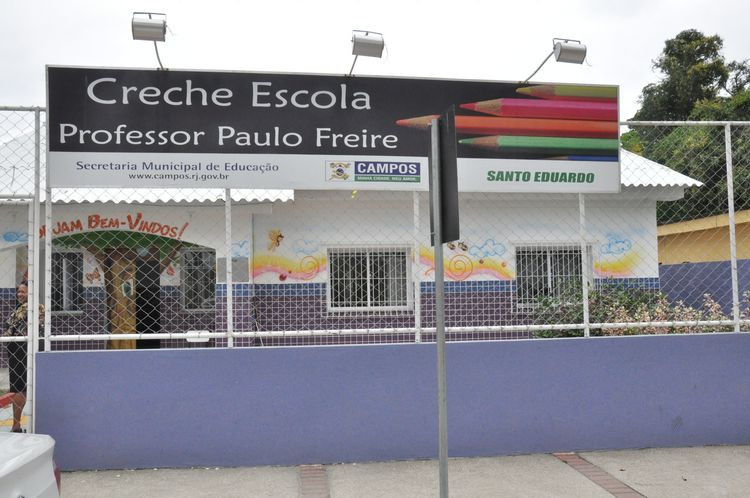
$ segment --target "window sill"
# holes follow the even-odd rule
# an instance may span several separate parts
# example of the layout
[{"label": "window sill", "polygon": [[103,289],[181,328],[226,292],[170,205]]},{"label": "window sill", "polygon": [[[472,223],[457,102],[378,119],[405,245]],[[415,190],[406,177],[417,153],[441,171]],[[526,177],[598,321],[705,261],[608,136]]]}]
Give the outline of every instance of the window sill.
[{"label": "window sill", "polygon": [[391,314],[394,315],[414,314],[414,307],[404,307],[402,308],[369,308],[365,309],[359,308],[329,308],[325,311],[330,315],[342,315],[346,314],[382,316]]}]

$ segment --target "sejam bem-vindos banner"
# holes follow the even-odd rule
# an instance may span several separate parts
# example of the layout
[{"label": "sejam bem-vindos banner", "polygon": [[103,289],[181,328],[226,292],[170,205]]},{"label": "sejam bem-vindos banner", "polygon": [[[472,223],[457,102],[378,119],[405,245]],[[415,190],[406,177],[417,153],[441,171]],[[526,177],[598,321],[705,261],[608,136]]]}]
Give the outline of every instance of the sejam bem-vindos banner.
[{"label": "sejam bem-vindos banner", "polygon": [[203,188],[427,190],[431,119],[455,104],[458,145],[458,179],[460,191],[493,192],[618,192],[620,185],[617,86],[604,86],[321,75],[94,68],[47,67],[49,168],[52,187],[174,187]]}]

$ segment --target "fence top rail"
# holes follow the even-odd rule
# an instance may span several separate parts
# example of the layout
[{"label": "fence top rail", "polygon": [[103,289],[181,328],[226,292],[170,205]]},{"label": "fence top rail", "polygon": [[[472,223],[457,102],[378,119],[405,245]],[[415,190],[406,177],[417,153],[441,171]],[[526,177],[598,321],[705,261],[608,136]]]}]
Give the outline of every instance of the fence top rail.
[{"label": "fence top rail", "polygon": [[750,121],[622,121],[618,124],[628,126],[724,126],[728,125],[735,126],[750,126]]},{"label": "fence top rail", "polygon": [[0,106],[0,111],[46,111],[46,107],[38,106]]}]

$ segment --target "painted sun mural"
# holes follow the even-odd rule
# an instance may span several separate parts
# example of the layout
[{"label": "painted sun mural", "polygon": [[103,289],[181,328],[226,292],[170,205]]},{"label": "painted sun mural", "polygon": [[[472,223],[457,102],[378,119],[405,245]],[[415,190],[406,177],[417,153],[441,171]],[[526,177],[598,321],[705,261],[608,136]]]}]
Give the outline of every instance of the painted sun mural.
[{"label": "painted sun mural", "polygon": [[[477,245],[472,245],[466,241],[460,241],[448,243],[444,252],[444,265],[446,278],[455,281],[460,281],[472,278],[482,277],[501,280],[510,280],[514,278],[514,273],[509,267],[507,260],[501,257],[507,252],[504,245],[490,238]],[[433,247],[419,246],[419,262],[425,269],[423,273],[424,277],[431,278],[434,273],[435,262]]]}]

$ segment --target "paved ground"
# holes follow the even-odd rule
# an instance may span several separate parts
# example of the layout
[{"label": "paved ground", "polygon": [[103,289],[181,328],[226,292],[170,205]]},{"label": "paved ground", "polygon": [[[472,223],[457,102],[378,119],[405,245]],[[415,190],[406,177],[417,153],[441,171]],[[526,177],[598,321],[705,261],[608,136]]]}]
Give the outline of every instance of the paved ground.
[{"label": "paved ground", "polygon": [[[487,458],[451,459],[449,463],[449,487],[451,497],[596,497],[621,496],[676,497],[735,497],[750,496],[750,446],[679,448],[549,455],[529,455]],[[433,497],[438,495],[438,468],[436,460],[399,462],[218,469],[154,469],[131,471],[67,472],[62,475],[62,496],[81,497],[162,497],[169,496],[192,497],[224,496],[281,497],[373,497]]]}]

